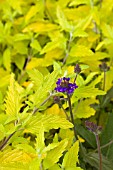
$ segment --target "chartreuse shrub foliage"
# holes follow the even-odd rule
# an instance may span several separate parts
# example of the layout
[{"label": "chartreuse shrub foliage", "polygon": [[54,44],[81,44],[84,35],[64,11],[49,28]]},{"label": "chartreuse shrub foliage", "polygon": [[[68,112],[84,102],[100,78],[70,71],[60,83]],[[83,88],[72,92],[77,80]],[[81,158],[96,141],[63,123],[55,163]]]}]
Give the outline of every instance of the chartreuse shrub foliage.
[{"label": "chartreuse shrub foliage", "polygon": [[[98,169],[103,170],[113,170],[113,19],[113,0],[23,0],[13,1],[15,0],[0,0],[0,151],[0,170],[94,170]],[[95,136],[99,138],[101,151],[99,156],[98,151]],[[61,88],[69,88],[68,79],[71,83],[70,88],[73,86],[72,93]],[[100,136],[97,131],[100,126],[103,126]],[[79,73],[76,68],[74,72],[75,65],[79,63]],[[64,80],[62,83],[62,77],[69,77]],[[86,120],[90,121],[85,125],[85,123]],[[71,84],[76,83],[76,87]]]}]

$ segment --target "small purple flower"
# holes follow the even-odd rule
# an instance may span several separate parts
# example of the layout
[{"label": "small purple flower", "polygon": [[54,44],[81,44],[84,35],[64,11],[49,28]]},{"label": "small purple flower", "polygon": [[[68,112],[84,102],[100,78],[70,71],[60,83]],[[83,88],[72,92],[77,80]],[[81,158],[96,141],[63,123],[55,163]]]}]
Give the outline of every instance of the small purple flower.
[{"label": "small purple flower", "polygon": [[85,125],[87,129],[95,134],[99,134],[102,130],[102,127],[100,126],[98,126],[94,123],[89,121],[85,121]]},{"label": "small purple flower", "polygon": [[77,87],[78,89],[78,86],[74,83],[70,83],[69,80],[70,82],[70,78],[62,77],[64,78],[59,78],[56,83],[57,85],[58,86],[54,89],[58,92],[67,93],[68,94],[72,94]]}]

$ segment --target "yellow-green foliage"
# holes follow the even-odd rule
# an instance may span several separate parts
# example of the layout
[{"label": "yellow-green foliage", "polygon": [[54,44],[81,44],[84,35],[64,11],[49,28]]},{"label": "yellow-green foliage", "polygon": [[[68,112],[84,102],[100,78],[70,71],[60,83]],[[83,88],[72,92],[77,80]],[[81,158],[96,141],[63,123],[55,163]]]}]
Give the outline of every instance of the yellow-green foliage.
[{"label": "yellow-green foliage", "polygon": [[[101,136],[101,144],[103,145],[113,140],[112,130],[113,126],[112,106],[113,100],[113,25],[112,21],[113,15],[113,4],[112,0],[34,0],[20,0],[16,1],[12,0],[0,0],[0,151],[0,170],[89,170],[93,168],[98,168],[98,156],[89,152],[96,148],[94,135],[86,130],[84,123],[87,118],[103,126],[104,130]],[[70,119],[69,108],[65,94],[61,93],[56,93],[55,88],[57,79],[65,76],[71,78],[72,83],[77,75],[76,82],[78,87],[71,97],[72,109],[76,126],[77,140],[75,138],[73,130],[74,126]],[[103,170],[112,170],[113,164],[113,143],[108,147],[102,150],[103,164]],[[104,61],[111,68],[104,72],[98,67]],[[56,95],[66,99],[59,104],[54,102],[54,95]],[[79,75],[74,72],[74,67],[78,62],[82,70]]]}]

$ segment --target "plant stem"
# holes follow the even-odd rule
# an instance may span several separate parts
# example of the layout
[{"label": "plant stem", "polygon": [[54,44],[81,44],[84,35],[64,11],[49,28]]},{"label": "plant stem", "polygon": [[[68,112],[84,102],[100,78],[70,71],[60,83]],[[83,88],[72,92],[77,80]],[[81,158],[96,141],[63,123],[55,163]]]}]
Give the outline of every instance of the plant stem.
[{"label": "plant stem", "polygon": [[[98,30],[97,25],[95,20],[93,19],[92,21],[94,25],[93,31],[97,34],[98,34]],[[95,8],[94,7],[94,0],[90,0],[91,9]]]},{"label": "plant stem", "polygon": [[69,120],[70,122],[70,120],[67,113],[66,112],[64,108],[61,103],[59,103],[59,107],[61,107],[65,114],[68,121]]},{"label": "plant stem", "polygon": [[25,129],[21,128],[19,129],[16,131],[15,131],[8,136],[6,139],[6,136],[3,142],[0,147],[0,151],[1,150],[5,147],[12,136],[18,131],[24,130]]},{"label": "plant stem", "polygon": [[75,83],[78,75],[77,73],[74,79],[74,83]]},{"label": "plant stem", "polygon": [[14,132],[7,137],[4,141],[0,147],[0,150],[2,150],[6,145],[12,136],[14,135],[16,131]]},{"label": "plant stem", "polygon": [[40,165],[40,170],[43,170],[43,166],[42,161]]},{"label": "plant stem", "polygon": [[71,118],[71,122],[72,122],[74,127],[73,128],[75,139],[78,140],[77,134],[76,131],[75,122],[74,124],[74,119],[73,115],[71,102],[69,94],[67,94],[68,101],[70,114]]},{"label": "plant stem", "polygon": [[[110,142],[102,146],[100,146],[100,149],[103,149],[107,147],[112,144],[113,144],[113,140],[110,141]],[[98,151],[98,149],[96,149],[92,152],[94,152]]]},{"label": "plant stem", "polygon": [[28,64],[31,59],[32,55],[32,49],[30,49],[30,51],[26,60],[22,71],[18,80],[19,85],[21,81],[25,74],[25,71]]},{"label": "plant stem", "polygon": [[[50,99],[51,95],[51,94],[39,105],[42,106]],[[39,109],[40,108],[34,108],[32,115],[34,115]]]},{"label": "plant stem", "polygon": [[70,45],[72,41],[72,32],[70,32],[69,37],[69,39],[67,43],[67,47],[66,54],[63,61],[63,65],[64,65],[69,55],[70,47],[71,49]]},{"label": "plant stem", "polygon": [[99,158],[99,170],[102,170],[102,158],[100,144],[99,135],[97,134],[95,134],[97,146]]}]

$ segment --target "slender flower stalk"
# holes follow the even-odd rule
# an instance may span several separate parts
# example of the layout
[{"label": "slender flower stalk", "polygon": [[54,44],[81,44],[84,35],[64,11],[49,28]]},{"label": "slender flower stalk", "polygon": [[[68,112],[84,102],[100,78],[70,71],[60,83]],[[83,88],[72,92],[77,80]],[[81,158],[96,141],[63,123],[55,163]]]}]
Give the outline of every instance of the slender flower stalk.
[{"label": "slender flower stalk", "polygon": [[64,112],[66,116],[67,120],[70,120],[68,115],[63,106],[61,105],[63,104],[59,104],[59,105],[62,109]]},{"label": "slender flower stalk", "polygon": [[89,131],[90,131],[94,134],[96,139],[97,147],[99,158],[99,170],[102,170],[102,157],[100,144],[99,135],[100,131],[101,133],[102,127],[101,126],[97,126],[96,124],[92,122],[87,121],[86,120],[85,125]]},{"label": "slender flower stalk", "polygon": [[100,135],[96,134],[95,135],[97,146],[99,158],[99,170],[102,170],[102,158],[100,144],[99,136]]},{"label": "slender flower stalk", "polygon": [[[65,100],[65,98],[61,98],[58,96],[53,96],[54,103],[57,103],[62,110],[63,110],[65,114],[67,119],[69,120],[69,119],[68,115],[66,111],[62,105],[62,104],[61,100]],[[67,100],[67,99],[66,98],[66,100]]]},{"label": "slender flower stalk", "polygon": [[74,120],[72,109],[72,104],[71,103],[70,96],[71,95],[67,94],[69,107],[70,114],[71,118],[71,122],[72,122],[74,127],[73,128],[75,139],[78,140],[77,133],[76,134],[76,129],[75,125]]},{"label": "slender flower stalk", "polygon": [[74,83],[75,83],[78,75],[81,71],[81,69],[79,65],[80,64],[76,64],[74,68],[74,73],[76,73],[76,75],[74,79]]}]

